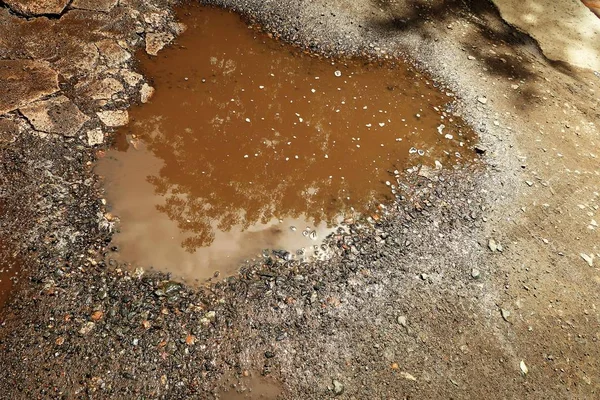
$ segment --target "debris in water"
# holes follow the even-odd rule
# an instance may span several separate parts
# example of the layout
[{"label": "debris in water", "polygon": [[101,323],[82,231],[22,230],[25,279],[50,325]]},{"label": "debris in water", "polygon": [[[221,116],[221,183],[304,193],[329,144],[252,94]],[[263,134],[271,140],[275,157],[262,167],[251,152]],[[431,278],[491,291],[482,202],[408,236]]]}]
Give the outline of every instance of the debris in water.
[{"label": "debris in water", "polygon": [[[332,226],[347,215],[366,212],[372,204],[393,200],[391,184],[384,185],[389,170],[405,169],[411,154],[423,156],[418,163],[434,166],[434,160],[449,166],[457,165],[456,152],[475,137],[470,128],[444,108],[451,99],[400,61],[372,63],[354,59],[336,60],[335,65],[283,45],[248,27],[237,15],[223,10],[188,5],[179,16],[189,29],[153,58],[140,53],[140,69],[153,83],[152,100],[129,110],[133,122],[118,131],[117,147],[101,159],[97,172],[105,177],[107,199],[112,212],[120,218],[119,231],[112,239],[121,250],[117,256],[133,264],[148,265],[189,278],[211,278],[217,268],[223,277],[234,273],[237,262],[273,247],[294,255],[299,248],[308,248],[328,234]],[[128,123],[127,111],[106,111],[99,115],[106,125],[115,127]],[[436,129],[444,116],[445,132],[454,139],[441,141]],[[310,226],[299,235],[284,226]],[[90,143],[96,143],[101,139],[93,137]],[[390,85],[400,90],[386,90]]]}]

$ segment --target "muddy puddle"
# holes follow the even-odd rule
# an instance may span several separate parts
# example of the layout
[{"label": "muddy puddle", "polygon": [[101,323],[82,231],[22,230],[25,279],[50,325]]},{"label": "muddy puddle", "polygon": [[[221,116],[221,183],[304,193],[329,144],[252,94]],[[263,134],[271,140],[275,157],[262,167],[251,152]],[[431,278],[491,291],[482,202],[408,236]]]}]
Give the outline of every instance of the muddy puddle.
[{"label": "muddy puddle", "polygon": [[257,375],[259,374],[247,374],[237,378],[233,378],[224,379],[225,389],[220,391],[219,395],[219,399],[226,400],[276,400],[283,392],[281,385],[268,377]]},{"label": "muddy puddle", "polygon": [[0,241],[0,312],[8,301],[17,279],[18,279],[21,266],[21,261],[16,252],[12,251],[4,242]]},{"label": "muddy puddle", "polygon": [[284,249],[296,257],[321,256],[318,244],[339,220],[368,211],[373,205],[392,199],[392,172],[421,164],[431,168],[452,168],[472,158],[473,132],[451,112],[451,98],[434,87],[433,83],[403,63],[373,63],[357,60],[330,60],[313,57],[274,40],[243,22],[237,15],[218,9],[187,6],[178,13],[188,29],[174,44],[154,57],[138,55],[141,70],[157,91],[148,103],[130,109],[131,123],[117,134],[115,145],[100,161],[96,171],[105,179],[106,195],[112,213],[120,218],[119,231],[114,238],[119,258],[145,267],[152,266],[190,280],[205,280],[219,270],[221,276],[234,273],[242,259],[259,256],[264,249]]}]

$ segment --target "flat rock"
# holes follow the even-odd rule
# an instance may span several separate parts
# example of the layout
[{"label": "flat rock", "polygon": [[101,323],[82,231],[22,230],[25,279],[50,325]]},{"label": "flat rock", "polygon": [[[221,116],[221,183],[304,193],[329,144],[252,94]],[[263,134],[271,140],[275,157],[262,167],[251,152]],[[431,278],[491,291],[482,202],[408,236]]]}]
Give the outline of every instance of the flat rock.
[{"label": "flat rock", "polygon": [[101,129],[97,128],[87,132],[88,145],[91,146],[99,145],[103,143],[104,141],[104,134]]},{"label": "flat rock", "polygon": [[58,60],[54,64],[62,76],[68,79],[80,75],[87,75],[97,64],[100,56],[98,48],[92,43],[82,43],[71,43],[62,50],[63,53]]},{"label": "flat rock", "polygon": [[561,1],[541,2],[537,0],[493,0],[505,21],[530,35],[536,40],[545,56],[553,60],[560,60],[579,67],[600,70],[600,20],[580,1]]},{"label": "flat rock", "polygon": [[43,132],[61,134],[65,136],[75,136],[78,131],[89,118],[79,110],[79,109],[70,99],[65,96],[60,96],[47,100],[40,100],[20,109],[21,113],[26,117],[36,130]]},{"label": "flat rock", "polygon": [[81,85],[76,86],[76,89],[85,96],[90,98],[94,100],[107,100],[112,98],[116,95],[124,90],[123,85],[117,79],[110,77],[100,80],[95,80],[90,83],[85,83]]},{"label": "flat rock", "polygon": [[142,103],[147,103],[153,95],[155,91],[155,89],[151,86],[146,83],[144,83],[140,91],[140,99]]},{"label": "flat rock", "polygon": [[3,2],[12,10],[17,13],[28,16],[51,15],[60,15],[64,10],[69,2],[69,0],[4,0]]},{"label": "flat rock", "polygon": [[151,32],[146,35],[146,51],[148,54],[156,56],[160,50],[161,50],[174,39],[174,35],[168,32]]},{"label": "flat rock", "polygon": [[95,11],[107,12],[114,8],[118,2],[118,0],[73,0],[71,7],[78,9],[88,10]]},{"label": "flat rock", "polygon": [[117,127],[126,125],[129,121],[128,111],[124,110],[111,110],[107,111],[104,111],[96,113],[100,119],[106,126],[111,127]]},{"label": "flat rock", "polygon": [[0,63],[0,115],[17,109],[43,97],[54,93],[59,90],[57,72],[50,68],[48,63],[39,61],[23,60],[2,60]]},{"label": "flat rock", "polygon": [[101,55],[109,66],[116,66],[124,63],[131,59],[131,55],[128,51],[124,49],[114,40],[107,39],[97,42],[96,45]]}]

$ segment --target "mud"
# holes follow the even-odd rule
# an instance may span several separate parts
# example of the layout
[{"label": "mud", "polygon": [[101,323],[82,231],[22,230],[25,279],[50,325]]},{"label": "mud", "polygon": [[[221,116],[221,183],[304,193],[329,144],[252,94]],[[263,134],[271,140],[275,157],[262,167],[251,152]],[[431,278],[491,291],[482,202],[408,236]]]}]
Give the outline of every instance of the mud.
[{"label": "mud", "polygon": [[189,279],[206,279],[218,269],[224,276],[235,272],[237,263],[268,248],[283,249],[304,258],[332,226],[344,219],[377,212],[375,204],[392,200],[398,189],[396,179],[406,168],[442,169],[469,163],[473,158],[472,141],[474,134],[453,112],[452,98],[420,74],[399,60],[368,62],[357,59],[324,59],[306,54],[273,39],[243,22],[236,14],[214,8],[185,5],[178,14],[188,29],[174,44],[155,57],[138,53],[141,70],[151,81],[155,91],[149,102],[130,109],[131,123],[120,131],[115,148],[103,157],[96,172],[105,177],[108,204],[120,223],[114,242],[120,251],[119,258],[143,266],[151,265]]},{"label": "mud", "polygon": [[8,246],[5,240],[1,240],[0,243],[0,313],[6,303],[10,298],[13,288],[18,281],[22,263],[13,247]]},{"label": "mud", "polygon": [[219,395],[221,400],[273,400],[278,399],[283,392],[282,385],[274,380],[256,373],[251,373],[248,371],[243,371],[240,377],[232,377],[228,379],[224,379],[224,386]]}]

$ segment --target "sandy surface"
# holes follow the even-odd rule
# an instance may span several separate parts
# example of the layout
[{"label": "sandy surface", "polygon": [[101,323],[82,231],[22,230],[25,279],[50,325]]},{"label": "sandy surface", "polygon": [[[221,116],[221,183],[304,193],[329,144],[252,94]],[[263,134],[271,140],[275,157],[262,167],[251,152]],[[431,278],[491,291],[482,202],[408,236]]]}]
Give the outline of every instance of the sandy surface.
[{"label": "sandy surface", "polygon": [[545,55],[552,60],[565,62],[578,67],[600,70],[600,19],[594,14],[579,0],[570,0],[550,2],[537,0],[493,0],[494,4],[498,7],[503,19],[520,30],[532,36],[539,44]]},{"label": "sandy surface", "polygon": [[[280,398],[303,399],[421,398],[425,399],[520,398],[597,398],[600,390],[600,332],[597,210],[599,206],[597,99],[600,81],[594,73],[545,59],[535,41],[503,22],[495,8],[486,2],[438,1],[309,1],[274,2],[233,0],[215,2],[234,8],[284,40],[322,53],[399,54],[430,73],[459,99],[457,111],[478,130],[485,165],[476,170],[444,171],[438,176],[405,173],[403,197],[382,212],[379,221],[362,221],[345,228],[329,240],[334,256],[328,262],[289,263],[274,256],[258,264],[245,266],[237,277],[218,281],[202,292],[169,281],[167,276],[130,270],[112,259],[109,244],[115,220],[102,203],[102,187],[91,171],[107,142],[89,141],[99,129],[109,140],[112,130],[98,119],[97,112],[121,112],[139,98],[144,78],[135,74],[131,55],[137,47],[157,51],[180,31],[166,2],[123,2],[108,13],[70,10],[59,19],[34,18],[28,21],[0,10],[0,35],[9,45],[0,49],[0,58],[46,60],[60,76],[61,92],[89,118],[74,136],[40,132],[18,111],[3,116],[0,156],[3,210],[1,234],[20,245],[26,274],[10,304],[3,310],[0,334],[0,390],[14,398],[216,398],[246,375],[266,375],[281,386]],[[119,80],[123,89],[90,85],[109,76]],[[117,90],[106,99],[94,100],[94,93]],[[64,129],[69,133],[81,122],[80,118]]]}]

